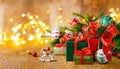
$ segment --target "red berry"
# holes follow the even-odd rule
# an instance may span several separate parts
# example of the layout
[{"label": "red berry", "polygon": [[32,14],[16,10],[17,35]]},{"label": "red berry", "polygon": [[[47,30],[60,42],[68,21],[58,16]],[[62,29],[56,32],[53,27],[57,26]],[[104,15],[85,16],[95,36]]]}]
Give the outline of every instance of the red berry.
[{"label": "red berry", "polygon": [[34,51],[32,54],[33,57],[36,57],[37,55],[36,51],[35,53]]},{"label": "red berry", "polygon": [[50,48],[48,47],[47,46],[46,51],[50,51]]}]

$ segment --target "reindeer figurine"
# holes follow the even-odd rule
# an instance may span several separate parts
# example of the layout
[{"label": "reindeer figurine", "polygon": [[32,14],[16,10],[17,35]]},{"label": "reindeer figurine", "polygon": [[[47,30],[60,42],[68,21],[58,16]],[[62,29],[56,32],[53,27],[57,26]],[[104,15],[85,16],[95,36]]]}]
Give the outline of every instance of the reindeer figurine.
[{"label": "reindeer figurine", "polygon": [[[40,52],[43,54],[39,59],[40,61],[49,62],[55,61],[56,59],[53,53],[53,52],[45,50],[46,49],[42,49]],[[45,59],[46,56],[49,56],[51,58],[49,59]]]}]

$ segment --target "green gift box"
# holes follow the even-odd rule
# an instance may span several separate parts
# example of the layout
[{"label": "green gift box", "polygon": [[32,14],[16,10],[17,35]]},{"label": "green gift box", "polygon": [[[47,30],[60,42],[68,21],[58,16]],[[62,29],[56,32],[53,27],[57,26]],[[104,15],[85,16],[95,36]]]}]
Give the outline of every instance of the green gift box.
[{"label": "green gift box", "polygon": [[53,48],[54,54],[60,55],[61,54],[66,54],[66,48],[64,47],[55,47]]},{"label": "green gift box", "polygon": [[[73,61],[74,48],[74,41],[70,41],[66,42],[66,61]],[[84,42],[78,42],[78,48],[76,49],[81,50],[83,48],[85,48],[87,44],[85,40]]]},{"label": "green gift box", "polygon": [[[74,56],[74,62],[75,64],[93,64],[93,56],[83,56],[83,58],[81,56]],[[82,62],[82,61],[84,61]],[[83,59],[83,60],[82,59]]]}]

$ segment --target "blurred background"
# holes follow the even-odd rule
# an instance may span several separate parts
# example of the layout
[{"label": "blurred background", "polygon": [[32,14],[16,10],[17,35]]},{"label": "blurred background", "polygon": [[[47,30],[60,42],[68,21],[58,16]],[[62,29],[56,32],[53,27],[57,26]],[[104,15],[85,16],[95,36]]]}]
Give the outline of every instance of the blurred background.
[{"label": "blurred background", "polygon": [[[103,12],[107,15],[109,15],[111,11],[113,13],[112,16],[119,15],[119,16],[116,16],[120,18],[120,12],[118,15],[115,11],[119,11],[120,5],[120,0],[0,0],[0,44],[4,45],[8,45],[9,47],[8,43],[12,44],[12,47],[15,43],[17,45],[33,43],[34,40],[36,45],[40,44],[39,43],[39,42],[44,44],[44,42],[48,43],[49,39],[41,39],[41,35],[44,35],[44,33],[48,35],[50,35],[45,32],[46,29],[51,29],[57,26],[62,25],[67,25],[73,17],[72,13],[75,12],[76,12],[80,13],[84,15],[84,14],[89,13],[96,16],[102,12]],[[29,43],[25,40],[29,40],[30,41]],[[37,42],[38,40],[38,44]]]},{"label": "blurred background", "polygon": [[[30,14],[35,15],[40,16],[38,17],[46,23],[51,25],[49,26],[53,26],[54,23],[57,17],[57,16],[62,15],[63,21],[66,19],[71,19],[73,17],[72,14],[74,12],[78,12],[83,14],[87,13],[87,12],[92,14],[93,15],[97,15],[102,11],[106,13],[107,14],[109,13],[109,9],[112,8],[120,8],[120,0],[0,0],[0,28],[6,28],[6,29],[11,27],[17,23],[20,23],[21,22],[23,18],[22,19],[20,15],[23,13],[32,13]],[[14,21],[15,19],[18,20],[14,23],[11,23],[10,20],[10,18],[15,18]]]}]

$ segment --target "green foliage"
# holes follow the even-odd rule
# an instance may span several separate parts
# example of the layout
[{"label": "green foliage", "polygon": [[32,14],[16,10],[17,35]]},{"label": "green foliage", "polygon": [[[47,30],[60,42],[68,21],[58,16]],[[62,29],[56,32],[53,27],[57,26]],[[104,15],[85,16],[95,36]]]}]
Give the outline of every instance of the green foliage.
[{"label": "green foliage", "polygon": [[60,36],[63,36],[65,34],[65,30],[69,29],[65,26],[60,26],[59,30],[60,28]]},{"label": "green foliage", "polygon": [[116,52],[120,52],[120,34],[116,36],[116,37],[112,40],[116,42]]},{"label": "green foliage", "polygon": [[101,25],[98,29],[98,33],[101,34],[103,34],[106,28],[102,26]]},{"label": "green foliage", "polygon": [[78,24],[80,25],[75,25],[71,26],[71,29],[70,30],[75,34],[78,32],[82,32],[82,26],[84,26],[84,24]]},{"label": "green foliage", "polygon": [[120,31],[120,22],[116,24],[117,29]]},{"label": "green foliage", "polygon": [[88,13],[85,15],[84,16],[78,13],[74,12],[73,15],[77,16],[85,20],[87,24],[88,23],[89,25],[89,22],[94,22],[103,16],[105,14],[102,12],[96,17],[94,19],[92,15],[91,17]]},{"label": "green foliage", "polygon": [[48,47],[53,48],[55,44],[59,43],[59,39],[55,39],[50,42],[50,46]]}]

